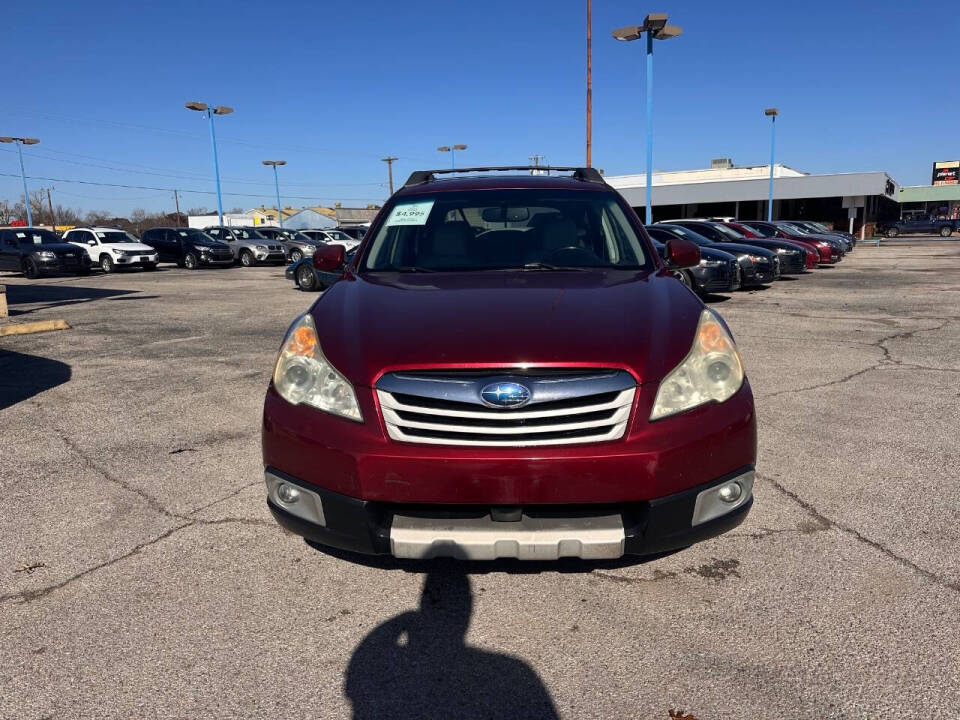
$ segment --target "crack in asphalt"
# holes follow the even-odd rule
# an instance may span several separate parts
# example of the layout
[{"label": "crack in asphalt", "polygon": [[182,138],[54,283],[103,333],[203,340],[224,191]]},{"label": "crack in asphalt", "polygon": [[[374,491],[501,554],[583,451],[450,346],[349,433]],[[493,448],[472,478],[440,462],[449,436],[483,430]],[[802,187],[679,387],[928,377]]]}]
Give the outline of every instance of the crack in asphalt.
[{"label": "crack in asphalt", "polygon": [[898,554],[884,545],[865,536],[853,527],[836,521],[824,515],[815,506],[781,484],[773,478],[757,473],[757,477],[768,482],[781,493],[792,500],[804,510],[817,522],[826,525],[850,536],[862,543],[874,549],[904,567],[922,576],[940,586],[960,593],[960,581],[954,581],[930,571],[905,557]]},{"label": "crack in asphalt", "polygon": [[944,319],[939,325],[929,328],[917,328],[912,330],[893,333],[865,346],[878,349],[883,353],[882,359],[872,365],[849,374],[838,379],[805,387],[779,391],[755,396],[759,399],[768,399],[787,394],[793,394],[813,390],[817,390],[846,383],[860,376],[883,367],[898,366],[902,363],[893,358],[890,350],[885,344],[895,340],[912,338],[917,334],[923,332],[933,332],[941,330],[955,320],[951,319]]}]

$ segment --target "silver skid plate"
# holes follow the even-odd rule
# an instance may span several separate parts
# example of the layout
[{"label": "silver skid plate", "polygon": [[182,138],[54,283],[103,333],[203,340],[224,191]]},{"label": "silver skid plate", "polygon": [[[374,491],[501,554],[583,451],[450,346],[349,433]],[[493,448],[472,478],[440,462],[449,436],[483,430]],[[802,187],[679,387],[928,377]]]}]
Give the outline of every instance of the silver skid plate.
[{"label": "silver skid plate", "polygon": [[449,557],[468,560],[492,560],[500,558],[516,558],[522,560],[555,560],[562,557],[589,559],[608,559],[622,557],[624,550],[625,535],[621,515],[564,518],[523,516],[518,522],[496,522],[489,517],[446,519],[394,515],[390,535],[392,555],[399,558],[422,559]]}]

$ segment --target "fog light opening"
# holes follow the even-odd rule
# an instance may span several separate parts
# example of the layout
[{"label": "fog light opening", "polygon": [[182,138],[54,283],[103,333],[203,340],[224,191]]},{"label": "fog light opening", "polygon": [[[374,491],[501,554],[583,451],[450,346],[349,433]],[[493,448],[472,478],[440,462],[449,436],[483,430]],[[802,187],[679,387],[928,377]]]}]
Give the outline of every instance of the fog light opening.
[{"label": "fog light opening", "polygon": [[286,483],[281,483],[277,488],[276,493],[279,500],[287,504],[292,504],[298,501],[301,493],[297,488],[290,484]]},{"label": "fog light opening", "polygon": [[733,503],[739,500],[742,495],[743,491],[740,483],[735,481],[723,485],[718,491],[718,495],[721,500],[727,503]]}]

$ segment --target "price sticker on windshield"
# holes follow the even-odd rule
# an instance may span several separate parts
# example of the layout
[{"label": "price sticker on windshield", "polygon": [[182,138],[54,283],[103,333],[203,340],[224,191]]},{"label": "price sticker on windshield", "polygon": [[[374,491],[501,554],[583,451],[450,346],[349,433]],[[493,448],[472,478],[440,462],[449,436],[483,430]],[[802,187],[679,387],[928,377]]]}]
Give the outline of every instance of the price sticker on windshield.
[{"label": "price sticker on windshield", "polygon": [[434,204],[433,200],[409,203],[397,204],[392,210],[386,221],[386,226],[399,225],[425,225],[432,209]]}]

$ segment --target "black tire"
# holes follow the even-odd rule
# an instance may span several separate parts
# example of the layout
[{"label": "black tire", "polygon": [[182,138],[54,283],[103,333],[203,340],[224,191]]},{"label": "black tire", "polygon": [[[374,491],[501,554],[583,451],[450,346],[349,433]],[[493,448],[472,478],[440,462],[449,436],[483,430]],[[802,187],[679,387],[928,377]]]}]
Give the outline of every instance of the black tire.
[{"label": "black tire", "polygon": [[303,257],[302,251],[298,249],[294,249],[290,254],[290,262],[293,263],[299,262]]},{"label": "black tire", "polygon": [[29,279],[36,279],[39,275],[39,270],[34,260],[27,258],[22,262],[22,271],[25,277]]},{"label": "black tire", "polygon": [[144,270],[149,271],[156,271],[157,267],[157,263],[149,263],[143,265]]},{"label": "black tire", "polygon": [[887,237],[893,238],[899,236],[899,229],[895,227],[892,227],[887,229],[886,233]]},{"label": "black tire", "polygon": [[306,264],[297,267],[296,274],[296,282],[299,288],[303,291],[312,292],[318,290],[319,283],[313,268]]},{"label": "black tire", "polygon": [[99,263],[102,271],[108,274],[114,272],[115,267],[114,263],[112,259],[109,255],[101,255]]},{"label": "black tire", "polygon": [[948,226],[943,226],[940,228],[939,235],[942,237],[949,237],[952,233],[952,228]]},{"label": "black tire", "polygon": [[243,250],[240,254],[240,264],[245,267],[252,267],[255,263],[255,259],[252,253],[248,250]]},{"label": "black tire", "polygon": [[189,270],[195,270],[199,268],[199,262],[195,254],[190,252],[185,255],[184,260],[184,267]]}]

